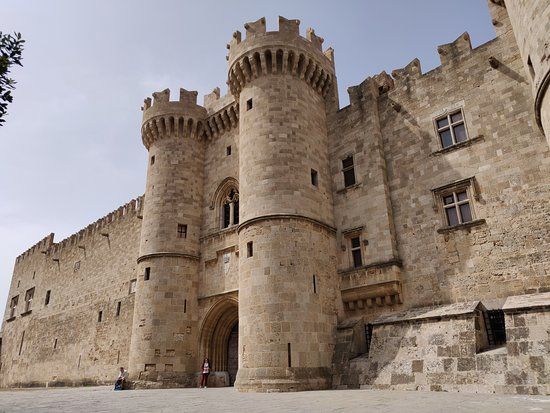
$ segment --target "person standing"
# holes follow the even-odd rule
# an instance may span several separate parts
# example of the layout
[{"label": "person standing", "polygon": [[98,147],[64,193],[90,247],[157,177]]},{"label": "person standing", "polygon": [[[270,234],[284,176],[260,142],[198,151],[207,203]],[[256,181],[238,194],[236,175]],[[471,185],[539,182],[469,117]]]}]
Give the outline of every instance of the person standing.
[{"label": "person standing", "polygon": [[208,378],[210,372],[211,366],[208,358],[204,358],[202,365],[200,388],[207,388],[207,384]]}]

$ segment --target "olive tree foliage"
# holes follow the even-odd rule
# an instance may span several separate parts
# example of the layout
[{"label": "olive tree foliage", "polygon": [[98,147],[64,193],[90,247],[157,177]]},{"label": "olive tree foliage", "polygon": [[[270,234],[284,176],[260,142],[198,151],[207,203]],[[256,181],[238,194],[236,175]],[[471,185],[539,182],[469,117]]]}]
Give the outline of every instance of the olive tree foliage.
[{"label": "olive tree foliage", "polygon": [[5,117],[7,113],[7,105],[13,101],[13,98],[11,92],[15,87],[16,83],[14,79],[8,77],[10,70],[13,65],[17,65],[22,66],[21,61],[23,48],[25,41],[21,37],[21,33],[7,34],[3,34],[0,30],[0,127],[5,121]]}]

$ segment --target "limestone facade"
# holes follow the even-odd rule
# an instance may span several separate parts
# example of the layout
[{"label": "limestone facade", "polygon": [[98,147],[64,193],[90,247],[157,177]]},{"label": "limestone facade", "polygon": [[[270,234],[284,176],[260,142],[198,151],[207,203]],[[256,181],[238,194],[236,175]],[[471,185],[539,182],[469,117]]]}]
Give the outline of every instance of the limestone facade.
[{"label": "limestone facade", "polygon": [[[228,47],[228,95],[222,97],[217,87],[199,106],[196,93],[181,88],[179,98],[170,101],[170,90],[155,93],[143,103],[142,140],[149,154],[145,194],[58,244],[50,235],[17,258],[2,328],[0,383],[3,387],[100,383],[112,381],[119,365],[128,366],[135,387],[195,386],[203,357],[209,357],[213,366],[211,385],[235,385],[240,391],[285,391],[366,386],[407,389],[549,394],[548,370],[550,366],[550,156],[546,83],[549,60],[543,46],[549,37],[547,1],[510,2],[488,1],[498,37],[472,50],[468,33],[438,48],[442,65],[424,74],[418,59],[388,75],[385,71],[349,88],[350,105],[339,109],[333,51],[310,29],[300,37],[298,21],[279,17],[279,31],[266,32],[265,18],[246,24],[246,37],[235,31]],[[529,31],[522,22],[531,17],[542,20]],[[505,330],[505,341],[494,341]]]}]

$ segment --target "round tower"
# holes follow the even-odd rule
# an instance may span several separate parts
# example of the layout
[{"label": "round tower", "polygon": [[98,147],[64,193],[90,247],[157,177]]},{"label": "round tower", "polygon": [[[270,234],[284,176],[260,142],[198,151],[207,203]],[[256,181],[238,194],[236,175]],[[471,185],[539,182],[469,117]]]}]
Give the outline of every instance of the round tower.
[{"label": "round tower", "polygon": [[336,322],[336,297],[338,286],[335,264],[335,237],[331,183],[329,168],[325,99],[331,94],[334,77],[332,50],[322,53],[322,40],[309,28],[305,39],[299,35],[299,21],[279,18],[279,31],[266,33],[265,18],[246,24],[246,40],[241,41],[240,31],[235,33],[229,46],[229,87],[239,104],[239,156],[240,205],[239,246],[239,368],[235,385],[241,391],[284,391],[322,389],[331,386],[331,368]]},{"label": "round tower", "polygon": [[191,385],[197,364],[196,344],[198,339],[198,304],[197,300],[199,241],[203,176],[204,142],[199,139],[207,111],[196,103],[197,93],[180,89],[179,101],[170,102],[170,91],[153,93],[153,103],[148,97],[143,108],[142,139],[149,155],[140,246],[129,365],[130,376],[133,380],[176,382]]},{"label": "round tower", "polygon": [[542,128],[550,145],[550,93],[549,89],[550,83],[550,2],[546,0],[531,0],[527,1],[507,0],[491,0],[496,4],[507,9],[510,20],[527,74],[533,86],[533,92],[535,100],[535,115],[538,123]]}]

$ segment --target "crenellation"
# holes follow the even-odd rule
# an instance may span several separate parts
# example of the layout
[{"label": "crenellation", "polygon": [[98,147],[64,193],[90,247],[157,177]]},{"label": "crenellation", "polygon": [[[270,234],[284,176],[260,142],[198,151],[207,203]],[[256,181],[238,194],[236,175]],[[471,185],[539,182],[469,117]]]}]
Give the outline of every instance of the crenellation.
[{"label": "crenellation", "polygon": [[438,46],[437,50],[440,56],[442,66],[451,62],[455,62],[462,57],[472,52],[472,48],[469,34],[465,32],[456,39],[456,40],[450,43]]},{"label": "crenellation", "polygon": [[0,382],[1,386],[108,383],[120,364],[128,367],[134,387],[196,387],[203,356],[213,362],[210,386],[234,385],[239,391],[290,391],[371,386],[375,388],[549,394],[543,370],[550,360],[542,350],[550,345],[540,326],[549,320],[550,260],[549,147],[536,123],[546,119],[544,42],[550,27],[523,24],[547,15],[546,2],[488,1],[498,37],[472,50],[468,33],[438,48],[441,65],[423,74],[418,58],[389,75],[384,71],[348,88],[350,105],[339,109],[333,48],[322,50],[323,39],[310,28],[302,38],[298,21],[279,16],[279,31],[267,31],[265,18],[246,24],[246,39],[237,31],[228,46],[227,96],[216,88],[197,105],[197,92],[180,89],[178,100],[170,102],[170,89],[154,93],[143,102],[142,140],[148,152],[146,192],[56,244],[51,234],[17,257],[3,325]]}]

